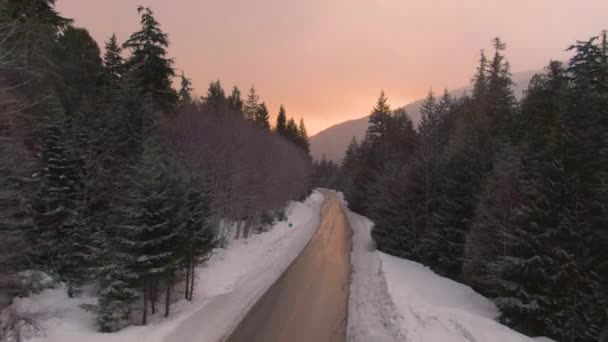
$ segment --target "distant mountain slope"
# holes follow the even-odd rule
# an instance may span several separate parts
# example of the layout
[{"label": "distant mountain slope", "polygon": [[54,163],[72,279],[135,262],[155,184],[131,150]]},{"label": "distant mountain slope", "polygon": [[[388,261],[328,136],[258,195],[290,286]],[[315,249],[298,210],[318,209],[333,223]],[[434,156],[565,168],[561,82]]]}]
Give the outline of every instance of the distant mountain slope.
[{"label": "distant mountain slope", "polygon": [[[344,153],[353,136],[359,141],[363,139],[368,126],[368,121],[369,115],[358,119],[346,121],[332,126],[318,133],[310,138],[312,155],[315,159],[320,160],[324,154],[328,160],[332,160],[339,163],[342,160]],[[514,73],[512,77],[515,85],[513,90],[517,98],[521,99],[525,90],[527,87],[532,76],[540,71],[526,71],[522,72]],[[423,98],[407,105],[404,108],[416,125],[420,119],[420,108],[423,102]],[[451,91],[450,94],[455,97],[459,97],[465,94],[472,87],[468,86]]]}]

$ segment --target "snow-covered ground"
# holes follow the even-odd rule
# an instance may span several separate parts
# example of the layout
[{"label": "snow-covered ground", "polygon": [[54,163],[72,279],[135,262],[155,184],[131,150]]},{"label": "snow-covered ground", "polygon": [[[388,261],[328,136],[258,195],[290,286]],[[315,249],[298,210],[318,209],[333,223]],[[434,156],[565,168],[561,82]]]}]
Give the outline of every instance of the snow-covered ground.
[{"label": "snow-covered ground", "polygon": [[80,308],[80,304],[93,304],[96,298],[86,295],[73,299],[67,297],[62,287],[46,290],[38,294],[16,300],[13,306],[20,312],[35,319],[43,330],[43,335],[30,340],[33,341],[56,342],[129,342],[141,341],[152,342],[218,341],[231,332],[253,305],[284,271],[301,251],[312,236],[320,221],[320,208],[324,200],[323,195],[316,191],[303,202],[292,202],[287,209],[288,220],[274,225],[268,232],[254,235],[245,240],[231,240],[227,249],[217,249],[209,261],[197,269],[198,279],[193,302],[182,300],[172,306],[172,315],[164,320],[158,314],[148,326],[131,326],[117,333],[105,334],[96,332],[95,319],[94,315]]},{"label": "snow-covered ground", "polygon": [[349,211],[344,203],[344,207],[354,233],[351,261],[353,268],[349,306],[348,341],[365,341],[452,342],[511,342],[552,341],[545,338],[532,339],[494,321],[500,313],[492,301],[475,292],[471,288],[435,274],[427,267],[412,261],[392,256],[376,251],[370,232],[373,224],[369,219]]}]

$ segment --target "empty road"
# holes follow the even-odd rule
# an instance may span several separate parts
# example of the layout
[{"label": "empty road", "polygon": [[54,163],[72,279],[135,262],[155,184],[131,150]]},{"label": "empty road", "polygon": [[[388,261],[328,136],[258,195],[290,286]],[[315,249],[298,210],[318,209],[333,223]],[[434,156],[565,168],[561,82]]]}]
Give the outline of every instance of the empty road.
[{"label": "empty road", "polygon": [[268,290],[249,312],[233,332],[225,341],[230,342],[344,342],[346,337],[349,285],[351,269],[350,258],[352,232],[337,196],[330,192],[323,192],[326,199],[321,211],[321,221],[317,230],[305,248],[284,273]]}]

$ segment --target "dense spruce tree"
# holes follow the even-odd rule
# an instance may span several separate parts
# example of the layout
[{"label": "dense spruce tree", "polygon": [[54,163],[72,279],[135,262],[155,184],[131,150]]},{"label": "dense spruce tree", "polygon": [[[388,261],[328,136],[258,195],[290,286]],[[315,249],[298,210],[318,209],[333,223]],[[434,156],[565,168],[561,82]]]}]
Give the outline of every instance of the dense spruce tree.
[{"label": "dense spruce tree", "polygon": [[105,52],[103,57],[103,61],[106,72],[112,83],[116,83],[120,79],[124,72],[124,60],[122,56],[122,47],[118,43],[116,34],[112,34],[112,35],[108,40],[105,45]]},{"label": "dense spruce tree", "polygon": [[70,25],[59,37],[56,52],[60,77],[57,79],[55,88],[67,115],[74,116],[79,110],[81,113],[86,106],[86,112],[91,112],[96,102],[97,90],[102,80],[103,63],[100,54],[100,50],[96,42],[90,35],[86,29],[71,27]]},{"label": "dense spruce tree", "polygon": [[463,271],[463,279],[478,291],[489,296],[496,296],[495,274],[489,268],[490,263],[494,262],[500,257],[506,257],[508,250],[505,237],[513,231],[516,218],[520,213],[518,209],[523,202],[522,193],[524,184],[522,158],[522,152],[510,144],[505,144],[501,149],[499,155],[494,163],[494,169],[486,181],[481,192],[478,196],[474,219],[466,238]]},{"label": "dense spruce tree", "polygon": [[[124,259],[119,256],[115,256],[114,258],[105,260],[102,270],[103,277],[101,278],[102,288],[99,294],[97,322],[100,332],[106,332],[106,333],[118,331],[129,325],[132,304],[138,299],[140,293],[131,286],[137,279],[136,275],[130,272]],[[120,243],[118,240],[113,243]]]},{"label": "dense spruce tree", "polygon": [[[419,142],[416,157],[416,165],[413,171],[412,176],[415,180],[414,188],[420,203],[421,217],[421,224],[426,228],[431,229],[437,198],[438,179],[439,169],[439,159],[441,151],[441,147],[439,143],[440,135],[439,130],[443,120],[443,113],[433,91],[430,90],[420,109],[421,116],[421,120],[418,126],[419,138]],[[444,106],[450,106],[447,104],[441,104]]]},{"label": "dense spruce tree", "polygon": [[286,134],[287,120],[286,111],[283,105],[281,105],[277,117],[276,121],[275,130],[279,135],[285,136]]},{"label": "dense spruce tree", "polygon": [[247,99],[244,105],[243,110],[245,118],[249,120],[254,120],[258,111],[260,98],[255,89],[253,85],[249,91],[248,96],[247,94]]},{"label": "dense spruce tree", "polygon": [[43,148],[40,154],[40,171],[35,176],[39,187],[33,202],[35,231],[32,231],[31,241],[38,241],[39,248],[33,252],[32,259],[36,266],[56,272],[66,281],[68,294],[70,297],[78,294],[78,289],[85,277],[85,260],[89,234],[81,216],[82,186],[82,159],[75,147],[75,141],[71,138],[67,119],[63,118],[60,107],[56,105],[57,112],[50,122],[46,125]]},{"label": "dense spruce tree", "polygon": [[169,173],[168,165],[160,157],[160,151],[156,142],[148,141],[140,159],[133,167],[129,182],[132,186],[128,193],[123,194],[123,202],[120,206],[121,218],[115,227],[117,233],[121,238],[120,263],[126,265],[128,272],[137,279],[137,286],[143,293],[142,325],[147,323],[148,305],[149,301],[154,314],[157,291],[161,279],[175,267],[175,255],[172,247],[177,238],[177,230],[171,219],[175,211],[175,199],[172,195],[172,188],[173,182]]},{"label": "dense spruce tree", "polygon": [[212,214],[210,194],[195,188],[199,183],[196,179],[192,179],[190,187],[186,194],[185,203],[181,220],[183,221],[178,233],[179,241],[176,252],[181,255],[182,265],[186,271],[186,287],[184,295],[187,300],[192,300],[194,287],[195,275],[195,267],[200,262],[208,255],[214,246],[216,234],[212,222]]},{"label": "dense spruce tree", "polygon": [[253,120],[258,126],[268,130],[270,130],[269,113],[268,109],[265,103],[263,101],[258,107]]},{"label": "dense spruce tree", "polygon": [[172,88],[172,77],[176,75],[173,66],[173,60],[167,57],[167,49],[169,45],[168,35],[161,30],[160,24],[155,18],[153,12],[150,8],[140,6],[137,11],[141,16],[141,29],[131,35],[127,41],[123,44],[123,48],[130,49],[131,55],[126,61],[125,66],[140,83],[146,94],[150,94],[155,104],[162,110],[171,110],[173,105],[177,103],[177,94]]},{"label": "dense spruce tree", "polygon": [[239,113],[242,113],[244,108],[243,109],[244,104],[241,95],[240,89],[236,86],[234,86],[232,90],[231,95],[227,97],[227,102],[230,107]]}]

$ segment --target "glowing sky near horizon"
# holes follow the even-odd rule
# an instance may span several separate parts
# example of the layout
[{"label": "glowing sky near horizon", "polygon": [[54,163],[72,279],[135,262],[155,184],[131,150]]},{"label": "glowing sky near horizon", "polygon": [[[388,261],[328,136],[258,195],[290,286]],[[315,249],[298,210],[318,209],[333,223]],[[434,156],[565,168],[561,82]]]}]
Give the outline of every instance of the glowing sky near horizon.
[{"label": "glowing sky near horizon", "polygon": [[57,7],[64,16],[75,18],[76,25],[86,27],[101,45],[114,31],[122,42],[140,25],[136,9],[138,5],[151,6],[171,41],[170,54],[175,60],[177,69],[182,70],[192,79],[196,93],[203,96],[210,81],[220,79],[227,91],[237,84],[244,94],[253,83],[271,111],[273,120],[280,104],[285,104],[289,116],[303,117],[311,134],[339,122],[361,117],[369,113],[381,89],[385,90],[392,106],[401,106],[424,96],[429,89],[457,88],[468,84],[476,66],[480,48],[490,50],[492,37],[499,36],[507,43],[507,56],[514,71],[540,69],[551,59],[565,59],[569,55],[564,50],[576,40],[583,40],[608,28],[608,0],[513,0],[509,1],[479,0],[240,0],[57,0]]}]

